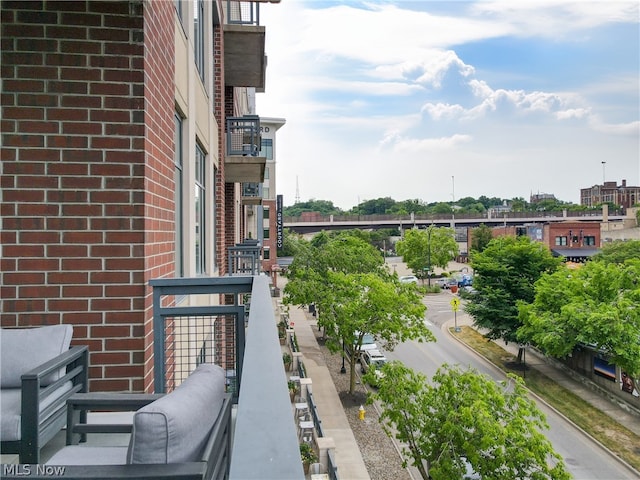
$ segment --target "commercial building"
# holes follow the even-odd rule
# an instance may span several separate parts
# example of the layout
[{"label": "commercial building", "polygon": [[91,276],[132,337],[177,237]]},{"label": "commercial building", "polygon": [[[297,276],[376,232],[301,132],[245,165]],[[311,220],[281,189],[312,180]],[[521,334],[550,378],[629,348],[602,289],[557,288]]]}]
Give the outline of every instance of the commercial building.
[{"label": "commercial building", "polygon": [[621,206],[625,209],[632,207],[640,202],[640,187],[636,186],[627,186],[627,182],[624,178],[620,186],[614,181],[609,181],[605,182],[601,185],[596,185],[586,188],[580,189],[580,204],[591,207],[598,206],[599,204],[608,203]]}]

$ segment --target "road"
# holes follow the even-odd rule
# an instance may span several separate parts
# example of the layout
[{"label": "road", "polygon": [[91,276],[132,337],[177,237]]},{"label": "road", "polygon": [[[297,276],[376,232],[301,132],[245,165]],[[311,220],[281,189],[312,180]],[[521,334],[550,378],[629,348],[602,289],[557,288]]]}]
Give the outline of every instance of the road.
[{"label": "road", "polygon": [[[384,352],[388,360],[398,360],[414,370],[431,377],[442,364],[459,365],[463,367],[470,366],[497,380],[505,380],[505,374],[471,350],[454,339],[443,326],[447,322],[453,321],[454,314],[449,303],[453,296],[447,292],[425,296],[425,303],[428,307],[426,322],[437,339],[435,343],[406,342],[397,346],[393,352]],[[613,480],[638,479],[625,466],[609,453],[541,401],[537,401],[539,408],[546,416],[550,429],[545,432],[555,449],[564,459],[567,468],[576,480]],[[462,324],[465,314],[459,311],[457,315]]]}]

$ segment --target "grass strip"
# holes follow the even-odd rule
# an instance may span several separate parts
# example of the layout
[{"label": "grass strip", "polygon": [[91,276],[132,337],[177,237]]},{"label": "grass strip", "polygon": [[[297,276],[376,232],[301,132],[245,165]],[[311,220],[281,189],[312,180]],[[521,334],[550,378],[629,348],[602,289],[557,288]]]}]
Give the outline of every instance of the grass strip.
[{"label": "grass strip", "polygon": [[[637,470],[640,470],[640,437],[565,388],[534,368],[528,368],[523,378],[528,388],[617,455]],[[459,332],[450,329],[453,335],[506,373],[514,373],[522,377],[522,372],[515,371],[506,367],[505,363],[516,360],[514,356],[469,326],[462,326]]]}]

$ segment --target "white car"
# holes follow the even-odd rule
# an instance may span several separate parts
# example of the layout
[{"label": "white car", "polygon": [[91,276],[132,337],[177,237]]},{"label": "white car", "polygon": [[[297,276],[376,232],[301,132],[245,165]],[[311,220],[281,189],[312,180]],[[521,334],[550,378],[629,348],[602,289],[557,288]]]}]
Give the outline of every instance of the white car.
[{"label": "white car", "polygon": [[[361,372],[366,373],[372,365],[375,368],[374,373],[377,379],[383,378],[384,374],[379,370],[383,365],[387,363],[387,359],[380,351],[376,349],[377,350],[367,350],[362,352],[361,361]],[[371,384],[375,386],[378,383],[376,382]]]},{"label": "white car", "polygon": [[399,279],[400,283],[413,283],[417,284],[418,283],[418,279],[416,276],[410,275],[408,276],[401,276]]},{"label": "white car", "polygon": [[[359,355],[357,356],[356,361],[360,361],[363,353],[368,350],[376,350],[379,348],[375,342],[374,336],[368,333],[365,333],[363,337],[362,344],[360,347]],[[356,345],[351,347],[347,346],[347,354],[351,355],[352,348]],[[355,333],[356,337],[359,336],[360,333],[356,331]]]}]

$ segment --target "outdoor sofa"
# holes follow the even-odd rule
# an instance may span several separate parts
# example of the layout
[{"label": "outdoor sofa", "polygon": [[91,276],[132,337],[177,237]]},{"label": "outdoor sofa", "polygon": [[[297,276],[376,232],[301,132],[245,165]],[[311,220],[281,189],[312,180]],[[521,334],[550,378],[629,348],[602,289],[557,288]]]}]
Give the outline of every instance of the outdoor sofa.
[{"label": "outdoor sofa", "polygon": [[66,422],[66,400],[74,394],[87,391],[87,380],[88,350],[86,346],[70,346],[74,328],[69,325],[54,325],[34,328],[1,328],[0,334],[0,450],[2,454],[18,454],[20,464],[34,464],[40,462],[40,450],[47,443],[63,428]]},{"label": "outdoor sofa", "polygon": [[225,392],[225,371],[217,365],[201,364],[174,390],[166,395],[150,394],[89,393],[76,395],[70,399],[67,430],[67,443],[74,443],[87,434],[122,432],[122,425],[98,424],[85,424],[82,413],[89,409],[122,411],[144,405],[135,411],[130,429],[131,433],[128,446],[67,445],[55,454],[43,468],[32,467],[26,476],[24,472],[2,478],[51,478],[51,472],[55,472],[62,479],[128,479],[147,480],[167,478],[182,480],[196,480],[227,479],[229,474],[231,439],[231,396]]}]

